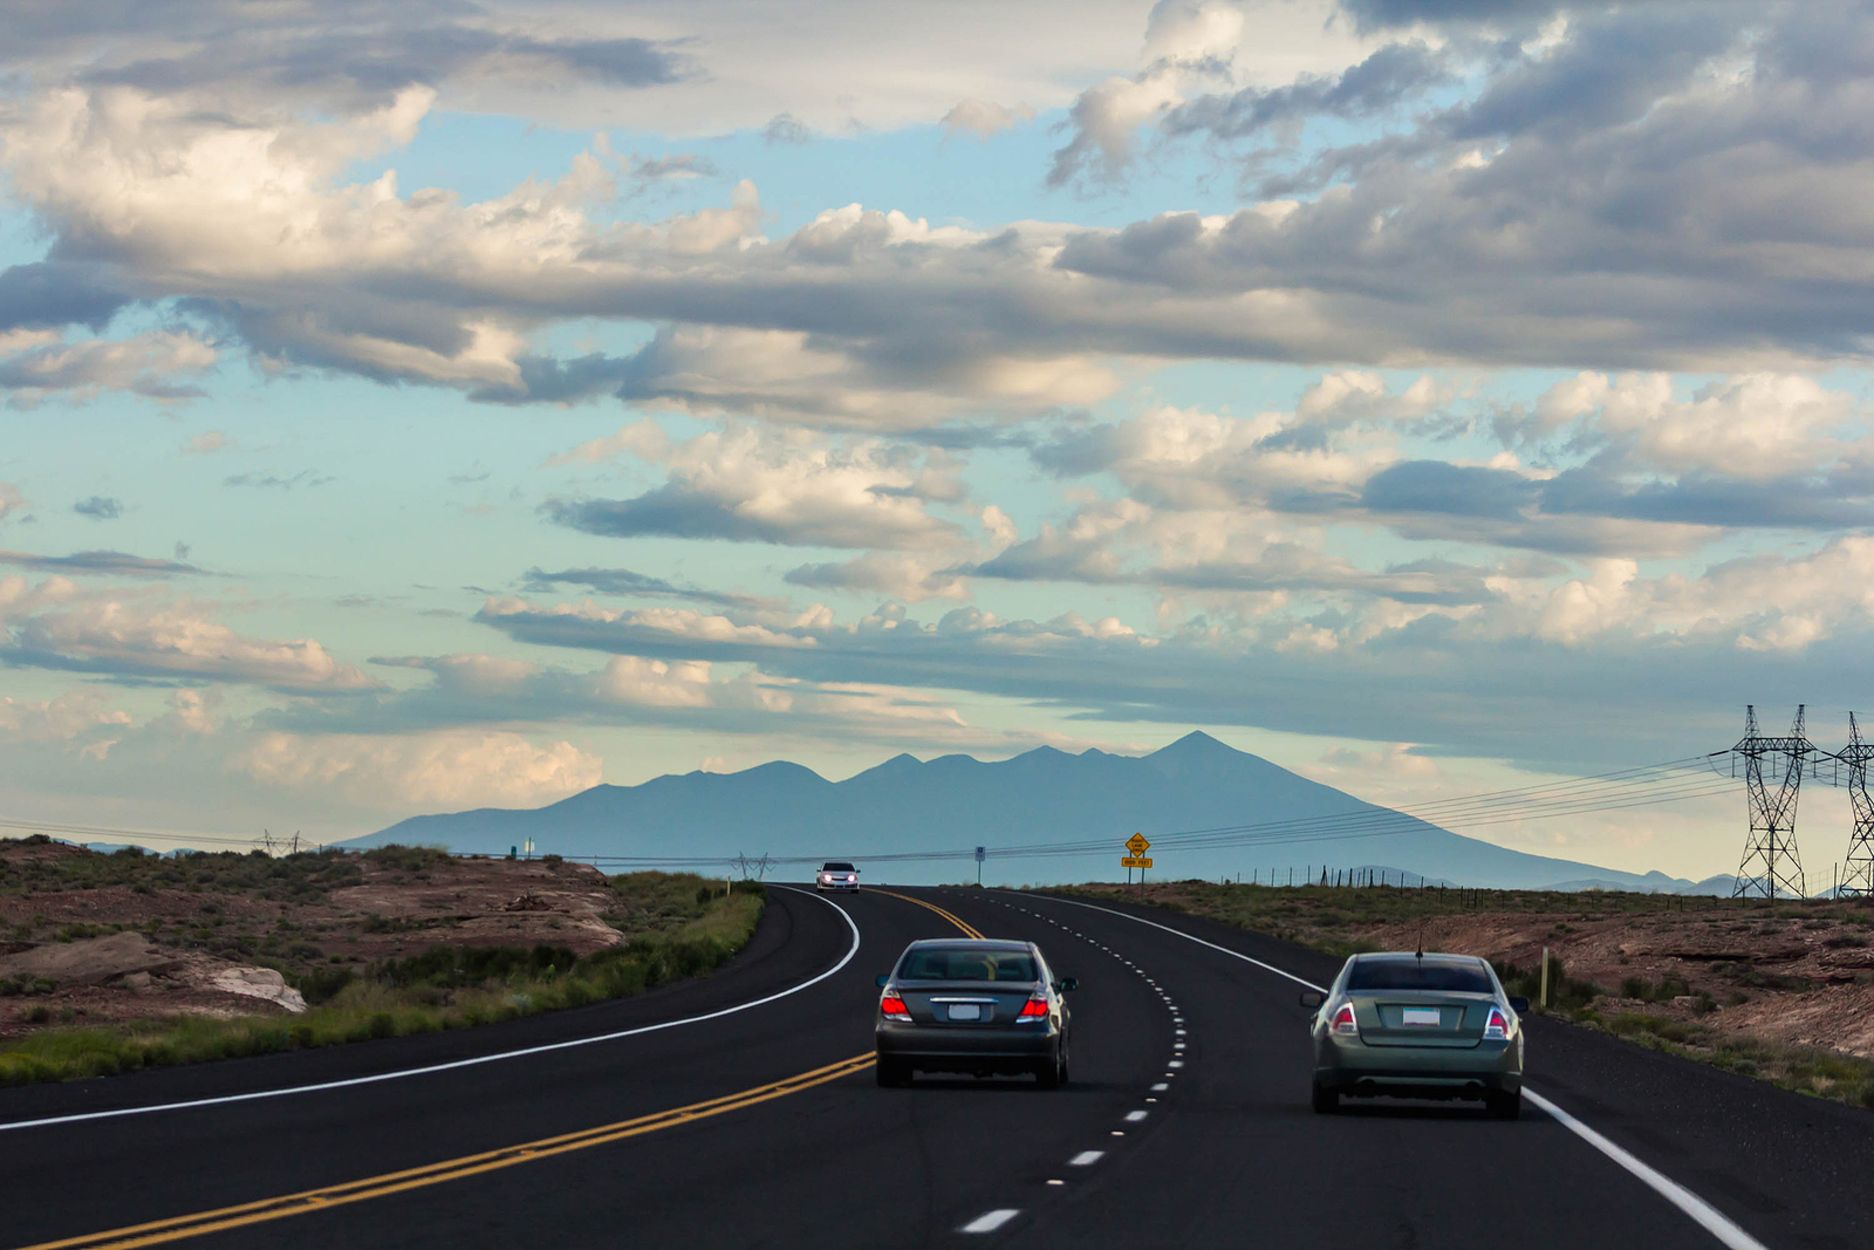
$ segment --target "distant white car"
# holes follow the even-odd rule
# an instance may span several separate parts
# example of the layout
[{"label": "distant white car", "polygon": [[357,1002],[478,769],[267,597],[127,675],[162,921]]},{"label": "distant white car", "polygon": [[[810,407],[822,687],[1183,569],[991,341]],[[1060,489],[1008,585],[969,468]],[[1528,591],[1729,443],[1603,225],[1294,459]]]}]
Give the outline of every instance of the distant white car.
[{"label": "distant white car", "polygon": [[816,878],[816,889],[823,891],[829,890],[857,892],[859,888],[858,871],[852,863],[838,861],[827,861],[820,869]]}]

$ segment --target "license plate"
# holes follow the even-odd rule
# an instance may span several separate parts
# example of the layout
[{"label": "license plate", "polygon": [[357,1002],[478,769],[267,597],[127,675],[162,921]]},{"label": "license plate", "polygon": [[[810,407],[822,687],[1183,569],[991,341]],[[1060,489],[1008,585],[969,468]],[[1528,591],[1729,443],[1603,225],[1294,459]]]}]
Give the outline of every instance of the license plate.
[{"label": "license plate", "polygon": [[953,1021],[979,1021],[982,1017],[982,1010],[979,1004],[952,1004],[949,1009],[948,1018]]},{"label": "license plate", "polygon": [[1408,1008],[1403,1009],[1402,1025],[1420,1027],[1438,1027],[1441,1022],[1441,1013],[1435,1008]]}]

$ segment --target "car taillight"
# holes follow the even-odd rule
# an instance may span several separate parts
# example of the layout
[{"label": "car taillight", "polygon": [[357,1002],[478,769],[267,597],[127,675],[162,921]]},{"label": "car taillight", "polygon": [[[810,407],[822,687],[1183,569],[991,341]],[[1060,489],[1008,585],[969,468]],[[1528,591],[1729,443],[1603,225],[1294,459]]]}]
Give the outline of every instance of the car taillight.
[{"label": "car taillight", "polygon": [[1502,1011],[1493,1005],[1489,1011],[1483,1034],[1484,1040],[1507,1040],[1509,1032],[1509,1023]]},{"label": "car taillight", "polygon": [[1330,1031],[1337,1035],[1358,1037],[1359,1029],[1351,1003],[1343,1003],[1335,1014],[1330,1025]]},{"label": "car taillight", "polygon": [[1017,1016],[1017,1020],[1039,1020],[1047,1018],[1049,1011],[1049,1006],[1046,996],[1038,993],[1025,1002]]},{"label": "car taillight", "polygon": [[886,994],[880,998],[880,1014],[883,1019],[899,1022],[911,1022],[912,1018],[906,1004],[902,998],[894,995]]}]

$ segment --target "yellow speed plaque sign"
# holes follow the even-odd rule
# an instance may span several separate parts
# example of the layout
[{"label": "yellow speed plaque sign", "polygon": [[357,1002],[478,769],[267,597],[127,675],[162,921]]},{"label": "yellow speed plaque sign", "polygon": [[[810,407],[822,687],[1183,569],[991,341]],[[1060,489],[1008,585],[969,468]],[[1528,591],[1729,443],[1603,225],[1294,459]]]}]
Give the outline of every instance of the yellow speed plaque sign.
[{"label": "yellow speed plaque sign", "polygon": [[1153,867],[1153,861],[1151,857],[1127,856],[1122,858],[1122,867],[1146,869]]}]

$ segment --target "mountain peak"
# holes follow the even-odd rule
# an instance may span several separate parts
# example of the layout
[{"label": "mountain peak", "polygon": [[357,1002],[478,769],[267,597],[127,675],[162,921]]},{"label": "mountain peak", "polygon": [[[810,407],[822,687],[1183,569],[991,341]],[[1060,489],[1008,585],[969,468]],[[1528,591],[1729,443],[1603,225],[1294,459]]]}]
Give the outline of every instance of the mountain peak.
[{"label": "mountain peak", "polygon": [[1242,754],[1231,747],[1203,731],[1193,730],[1170,744],[1151,754],[1155,756],[1189,756],[1201,753],[1207,754],[1221,752],[1232,754]]}]

